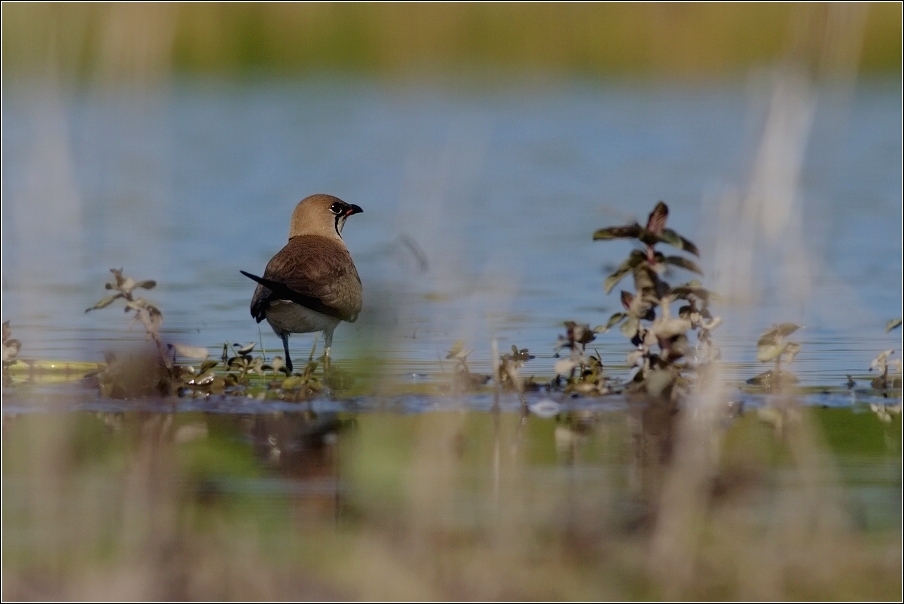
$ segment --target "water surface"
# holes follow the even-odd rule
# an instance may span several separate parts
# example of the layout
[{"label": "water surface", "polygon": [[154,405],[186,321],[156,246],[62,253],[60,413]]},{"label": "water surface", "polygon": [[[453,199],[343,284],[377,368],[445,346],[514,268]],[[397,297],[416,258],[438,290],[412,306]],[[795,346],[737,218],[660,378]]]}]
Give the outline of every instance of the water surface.
[{"label": "water surface", "polygon": [[[344,236],[364,282],[365,304],[359,323],[338,328],[333,352],[339,363],[365,354],[390,359],[399,375],[435,371],[454,340],[464,340],[476,368],[488,371],[493,336],[504,350],[515,344],[539,356],[525,370],[551,376],[553,347],[564,319],[599,324],[618,309],[617,291],[606,297],[601,281],[630,249],[629,244],[590,241],[595,228],[643,219],[658,199],[671,207],[670,225],[700,245],[704,271],[714,270],[719,206],[727,196],[746,187],[768,107],[769,85],[756,81],[691,86],[540,80],[504,86],[442,83],[417,85],[361,80],[258,80],[238,83],[213,80],[179,81],[152,91],[70,91],[36,85],[5,89],[3,112],[3,314],[23,344],[21,358],[95,361],[105,349],[142,336],[115,307],[83,314],[100,297],[111,266],[160,283],[148,296],[164,311],[166,338],[217,350],[225,342],[261,341],[272,353],[280,342],[265,325],[260,332],[247,311],[254,285],[238,271],[259,272],[285,242],[292,208],[304,195],[326,191],[365,208],[346,225]],[[877,351],[901,347],[900,331],[886,336],[881,328],[902,309],[901,99],[899,81],[866,81],[853,90],[820,89],[794,204],[802,219],[798,235],[809,266],[806,298],[785,291],[787,268],[765,253],[751,277],[759,297],[721,310],[727,322],[716,332],[733,379],[745,379],[765,369],[755,362],[755,337],[773,322],[793,321],[806,327],[795,336],[804,346],[793,367],[805,385],[838,386],[846,374],[863,375]],[[617,374],[630,345],[616,332],[600,336],[594,345]],[[307,355],[312,336],[293,336],[294,355]],[[673,285],[693,275],[674,274]]]}]

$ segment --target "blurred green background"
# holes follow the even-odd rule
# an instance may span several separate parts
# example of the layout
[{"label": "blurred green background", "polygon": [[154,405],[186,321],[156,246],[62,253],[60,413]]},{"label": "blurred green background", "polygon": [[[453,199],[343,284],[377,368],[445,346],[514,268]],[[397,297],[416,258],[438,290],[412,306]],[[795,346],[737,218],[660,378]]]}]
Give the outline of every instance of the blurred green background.
[{"label": "blurred green background", "polygon": [[[803,58],[819,56],[824,66],[870,72],[898,72],[901,68],[901,3],[875,3],[867,5],[750,3],[734,4],[304,4],[3,4],[3,76],[42,73],[49,68],[61,75],[140,78],[172,72],[234,74],[261,72],[292,75],[335,70],[390,75],[456,72],[460,70],[551,71],[590,75],[698,77],[723,76],[773,62],[792,53]],[[857,56],[858,65],[839,64]]]}]

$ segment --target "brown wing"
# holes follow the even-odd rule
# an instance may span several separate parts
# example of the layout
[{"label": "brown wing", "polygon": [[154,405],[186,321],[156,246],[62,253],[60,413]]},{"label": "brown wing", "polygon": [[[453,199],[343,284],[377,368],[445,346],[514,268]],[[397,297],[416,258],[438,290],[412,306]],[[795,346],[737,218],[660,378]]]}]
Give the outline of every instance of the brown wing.
[{"label": "brown wing", "polygon": [[361,310],[362,290],[360,279],[347,248],[340,242],[324,237],[311,235],[293,237],[286,246],[271,259],[262,278],[245,274],[259,283],[251,303],[251,314],[258,322],[262,321],[271,301],[280,300],[290,300],[306,307],[339,319],[353,322]]}]

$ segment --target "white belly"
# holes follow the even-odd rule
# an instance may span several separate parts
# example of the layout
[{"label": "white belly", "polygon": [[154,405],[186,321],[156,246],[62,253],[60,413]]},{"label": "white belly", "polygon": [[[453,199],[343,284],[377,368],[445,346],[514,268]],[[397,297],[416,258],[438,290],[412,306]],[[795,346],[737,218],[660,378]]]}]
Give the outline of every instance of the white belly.
[{"label": "white belly", "polygon": [[293,302],[281,300],[272,302],[266,312],[266,319],[277,334],[288,333],[304,333],[322,331],[332,332],[341,320],[312,310]]}]

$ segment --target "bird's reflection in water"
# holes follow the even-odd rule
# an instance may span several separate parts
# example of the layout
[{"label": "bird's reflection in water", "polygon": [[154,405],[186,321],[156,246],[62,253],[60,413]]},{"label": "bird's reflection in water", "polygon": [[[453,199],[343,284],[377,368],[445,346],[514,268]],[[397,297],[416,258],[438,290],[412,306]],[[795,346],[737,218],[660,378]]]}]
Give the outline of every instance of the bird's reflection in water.
[{"label": "bird's reflection in water", "polygon": [[354,420],[342,419],[333,413],[318,414],[307,412],[244,416],[236,418],[240,431],[250,441],[254,457],[266,467],[288,482],[285,486],[302,518],[319,519],[329,516],[338,519],[342,506],[342,483],[340,475],[340,435],[355,425]]}]

